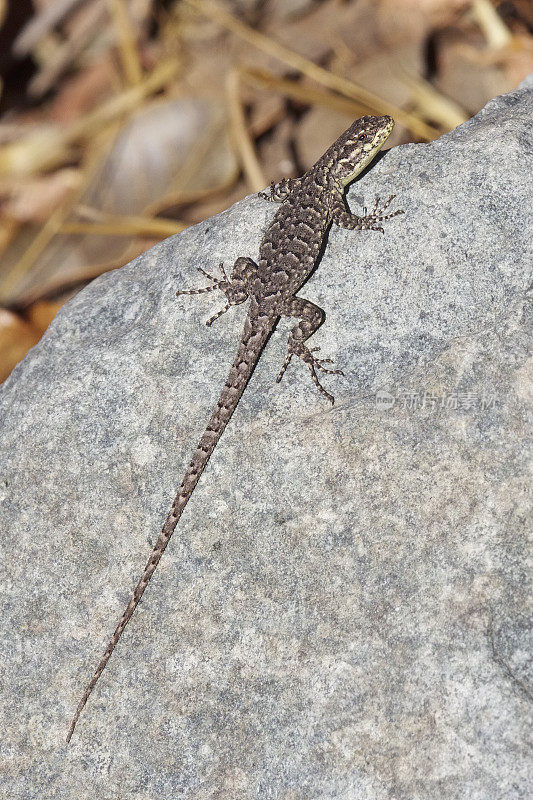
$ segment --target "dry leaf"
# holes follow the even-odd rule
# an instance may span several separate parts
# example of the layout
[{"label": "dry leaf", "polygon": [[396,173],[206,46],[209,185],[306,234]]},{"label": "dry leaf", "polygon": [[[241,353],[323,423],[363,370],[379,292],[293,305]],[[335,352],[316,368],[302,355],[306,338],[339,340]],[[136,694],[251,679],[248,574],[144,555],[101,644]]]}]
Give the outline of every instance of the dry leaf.
[{"label": "dry leaf", "polygon": [[6,379],[14,367],[26,354],[30,348],[36,344],[40,337],[39,333],[29,324],[15,314],[5,309],[0,309],[0,383]]},{"label": "dry leaf", "polygon": [[42,335],[66,300],[56,301],[50,301],[42,300],[35,303],[27,309],[26,314],[29,323],[38,334]]},{"label": "dry leaf", "polygon": [[50,109],[50,118],[59,123],[69,123],[78,119],[84,114],[91,110],[105,98],[109,97],[119,78],[115,64],[112,58],[105,58],[93,64],[63,83]]},{"label": "dry leaf", "polygon": [[9,187],[0,181],[0,206],[2,216],[22,222],[43,222],[47,220],[51,213],[65,202],[70,194],[80,185],[81,173],[75,169],[62,169],[48,176],[31,180],[20,180],[12,183]]}]

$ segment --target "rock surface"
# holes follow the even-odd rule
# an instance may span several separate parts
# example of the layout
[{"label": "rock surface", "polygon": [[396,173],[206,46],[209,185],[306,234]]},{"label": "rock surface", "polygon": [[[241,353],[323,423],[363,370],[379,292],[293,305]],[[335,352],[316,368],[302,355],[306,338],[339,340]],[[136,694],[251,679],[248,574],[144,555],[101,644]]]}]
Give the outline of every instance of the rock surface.
[{"label": "rock surface", "polygon": [[349,190],[351,208],[393,192],[406,214],[389,222],[385,236],[334,229],[319,269],[300,293],[327,310],[327,322],[313,339],[347,374],[324,379],[337,398],[333,409],[317,393],[303,364],[293,363],[279,386],[274,381],[285,354],[288,322],[275,333],[135,615],[82,716],[69,749],[64,742],[71,715],[142,570],[188,460],[214,404],[236,348],[245,308],[232,309],[210,329],[200,324],[222,304],[214,295],[175,298],[175,289],[199,285],[196,269],[256,254],[262,231],[276,209],[255,196],[159,245],[122,269],[99,279],[70,302],[1,390],[0,500],[2,535],[1,620],[2,723],[0,796],[8,798],[183,800],[513,800],[533,795],[527,739],[532,699],[528,605],[527,405],[532,396],[526,292],[532,257],[530,214],[533,96],[530,84],[493,101],[471,121],[433,143],[395,148]]}]

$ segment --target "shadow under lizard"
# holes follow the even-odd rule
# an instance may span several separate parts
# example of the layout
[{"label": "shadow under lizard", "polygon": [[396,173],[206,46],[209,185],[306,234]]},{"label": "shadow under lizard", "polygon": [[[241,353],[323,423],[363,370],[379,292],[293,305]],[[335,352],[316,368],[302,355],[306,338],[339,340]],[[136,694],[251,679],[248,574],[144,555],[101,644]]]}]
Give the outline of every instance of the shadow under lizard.
[{"label": "shadow under lizard", "polygon": [[139,602],[168,544],[182,513],[243,393],[268,339],[282,316],[296,318],[297,324],[290,330],[287,356],[277,380],[281,379],[294,355],[307,364],[316,387],[333,404],[334,399],[319,382],[317,371],[342,375],[341,371],[324,367],[331,359],[318,359],[314,354],[318,348],[310,349],[306,342],[325,320],[325,311],[296,294],[314,270],[331,224],[354,230],[372,229],[383,233],[382,222],[403,212],[385,213],[394,195],[379,209],[379,198],[370,213],[364,207],[362,217],[347,211],[344,196],[345,188],[373,159],[391,133],[394,123],[389,116],[365,116],[355,121],[301,178],[286,179],[270,186],[270,195],[259,193],[264,199],[282,202],[260,243],[258,263],[247,257],[237,257],[229,278],[220,264],[221,278],[216,278],[199,269],[212,283],[205,288],[179,291],[177,295],[205,293],[218,289],[226,295],[226,306],[207,322],[209,326],[232,306],[249,300],[250,304],[236,356],[213,413],[194,453],[149,560],[102,658],[78,705],[67,736],[69,743],[81,712]]}]

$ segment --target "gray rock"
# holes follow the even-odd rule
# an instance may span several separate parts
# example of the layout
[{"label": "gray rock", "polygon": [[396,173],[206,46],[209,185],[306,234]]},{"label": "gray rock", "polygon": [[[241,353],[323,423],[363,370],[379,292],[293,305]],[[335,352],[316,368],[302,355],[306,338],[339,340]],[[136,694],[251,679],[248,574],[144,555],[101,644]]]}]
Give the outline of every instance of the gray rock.
[{"label": "gray rock", "polygon": [[211,269],[240,255],[254,256],[274,207],[255,196],[155,247],[126,267],[96,280],[61,311],[45,336],[3,386],[1,394],[2,643],[2,722],[0,795],[5,798],[260,800],[510,800],[532,796],[533,782],[526,743],[532,698],[528,608],[527,404],[532,391],[526,294],[532,252],[530,208],[533,99],[530,84],[489,103],[477,117],[434,143],[394,148],[348,192],[352,209],[393,192],[406,215],[389,221],[385,236],[334,229],[320,267],[301,293],[327,310],[327,322],[312,340],[347,373],[324,380],[338,401],[332,409],[316,391],[303,364],[293,362],[280,386],[274,381],[284,357],[289,322],[279,325],[139,607],[81,718],[69,749],[64,742],[70,718],[144,565],[231,362],[246,309],[235,308],[209,329],[200,323],[220,307],[220,296],[175,297],[175,289],[199,285],[198,265]]}]

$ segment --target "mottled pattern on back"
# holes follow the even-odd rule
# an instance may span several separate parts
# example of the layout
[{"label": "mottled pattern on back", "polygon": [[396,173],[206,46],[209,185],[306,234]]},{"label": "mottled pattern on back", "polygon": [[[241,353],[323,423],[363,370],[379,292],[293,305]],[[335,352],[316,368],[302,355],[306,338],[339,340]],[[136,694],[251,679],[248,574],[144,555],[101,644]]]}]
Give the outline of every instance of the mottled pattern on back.
[{"label": "mottled pattern on back", "polygon": [[259,252],[259,290],[257,298],[270,297],[280,292],[294,294],[303,284],[314,268],[323,243],[324,237],[330,224],[329,209],[324,188],[312,194],[309,187],[314,186],[310,175],[309,180],[297,186],[279,208],[262,241]]}]

